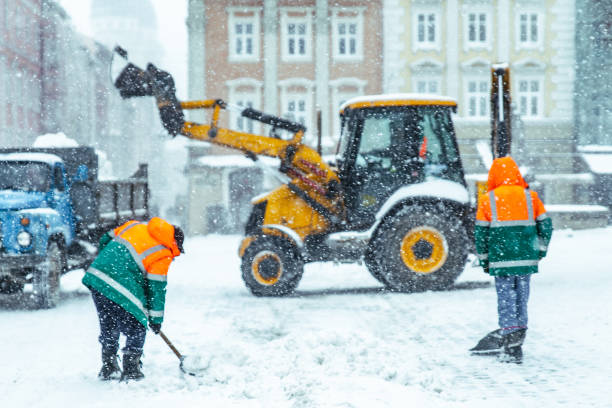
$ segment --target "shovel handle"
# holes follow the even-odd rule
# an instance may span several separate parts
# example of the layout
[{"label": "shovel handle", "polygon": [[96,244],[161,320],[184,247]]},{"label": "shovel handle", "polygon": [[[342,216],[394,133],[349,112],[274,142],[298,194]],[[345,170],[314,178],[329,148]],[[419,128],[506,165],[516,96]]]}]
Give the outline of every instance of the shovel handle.
[{"label": "shovel handle", "polygon": [[180,360],[182,361],[183,360],[183,356],[181,354],[172,343],[161,330],[160,330],[158,334],[164,341],[179,359]]}]

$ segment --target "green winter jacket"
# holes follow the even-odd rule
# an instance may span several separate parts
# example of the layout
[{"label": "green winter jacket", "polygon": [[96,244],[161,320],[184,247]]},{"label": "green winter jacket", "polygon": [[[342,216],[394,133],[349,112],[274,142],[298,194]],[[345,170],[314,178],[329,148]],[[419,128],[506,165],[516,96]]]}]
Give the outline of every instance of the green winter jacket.
[{"label": "green winter jacket", "polygon": [[174,227],[162,219],[155,217],[147,223],[130,221],[107,233],[100,239],[99,254],[88,269],[82,281],[84,285],[99,292],[106,297],[119,305],[135,317],[143,326],[147,327],[147,321],[154,324],[161,324],[163,320],[168,269],[173,258],[180,254],[174,238]]},{"label": "green winter jacket", "polygon": [[545,256],[553,232],[552,222],[536,192],[530,191],[525,183],[515,162],[509,156],[494,160],[488,179],[488,193],[480,196],[475,226],[475,242],[480,264],[493,276],[510,276],[537,273],[539,260]]}]

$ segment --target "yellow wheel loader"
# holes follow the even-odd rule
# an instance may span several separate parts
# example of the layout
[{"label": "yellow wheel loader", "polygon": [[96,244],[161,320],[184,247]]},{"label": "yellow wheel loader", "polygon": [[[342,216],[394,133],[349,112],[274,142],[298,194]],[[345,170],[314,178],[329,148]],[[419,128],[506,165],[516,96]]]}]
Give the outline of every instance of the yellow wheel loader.
[{"label": "yellow wheel loader", "polygon": [[[340,108],[341,132],[335,163],[326,163],[317,151],[301,142],[306,128],[302,124],[247,108],[238,107],[220,100],[178,102],[171,75],[149,64],[145,70],[129,63],[116,78],[115,84],[124,98],[151,96],[156,98],[162,122],[169,133],[240,150],[255,161],[260,154],[280,159],[279,171],[288,177],[289,182],[254,200],[252,209],[239,250],[243,280],[250,291],[256,296],[280,296],[292,293],[299,283],[306,263],[318,261],[364,262],[372,275],[388,288],[397,291],[417,291],[448,288],[463,270],[471,243],[473,215],[451,118],[457,102],[449,98],[408,94],[365,96],[349,100]],[[218,126],[221,110],[236,109],[243,117],[264,123],[272,128],[272,136],[280,129],[292,136],[284,138],[239,132]],[[184,120],[184,109],[207,109],[211,111],[209,123],[195,123]]]}]

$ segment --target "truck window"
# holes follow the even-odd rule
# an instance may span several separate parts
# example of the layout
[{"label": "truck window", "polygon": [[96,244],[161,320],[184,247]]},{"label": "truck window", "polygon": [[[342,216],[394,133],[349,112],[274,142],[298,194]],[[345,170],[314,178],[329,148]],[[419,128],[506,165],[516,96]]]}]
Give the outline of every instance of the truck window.
[{"label": "truck window", "polygon": [[51,169],[47,164],[38,162],[4,161],[6,162],[0,162],[0,190],[29,191],[45,192],[49,190],[50,184],[50,177]]},{"label": "truck window", "polygon": [[61,167],[57,166],[55,167],[54,168],[54,188],[58,190],[59,191],[63,191],[65,190],[64,179]]}]

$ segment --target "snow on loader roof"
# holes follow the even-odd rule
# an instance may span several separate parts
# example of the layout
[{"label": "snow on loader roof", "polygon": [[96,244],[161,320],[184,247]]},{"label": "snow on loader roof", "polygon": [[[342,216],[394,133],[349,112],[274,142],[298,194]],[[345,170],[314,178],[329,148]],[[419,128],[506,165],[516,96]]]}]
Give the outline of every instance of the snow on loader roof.
[{"label": "snow on loader roof", "polygon": [[376,107],[385,106],[401,106],[420,105],[449,106],[456,107],[457,103],[456,99],[450,97],[431,94],[405,93],[397,93],[395,94],[365,95],[352,98],[342,104],[339,111],[343,113],[345,109],[350,108]]}]

